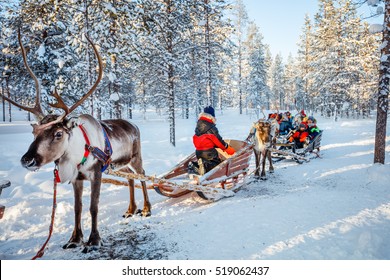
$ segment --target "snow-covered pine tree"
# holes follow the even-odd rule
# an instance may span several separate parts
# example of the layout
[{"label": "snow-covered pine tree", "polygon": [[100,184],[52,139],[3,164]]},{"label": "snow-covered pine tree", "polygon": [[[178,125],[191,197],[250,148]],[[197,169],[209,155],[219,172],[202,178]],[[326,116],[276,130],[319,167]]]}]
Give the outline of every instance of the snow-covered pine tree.
[{"label": "snow-covered pine tree", "polygon": [[263,37],[255,23],[251,22],[249,25],[247,35],[247,39],[245,43],[248,55],[249,73],[248,80],[248,84],[247,91],[248,89],[247,101],[248,107],[256,111],[257,118],[260,118],[260,112],[261,108],[265,107],[266,103],[266,93],[268,89],[267,83],[267,68],[265,62],[265,49],[264,45],[262,41]]},{"label": "snow-covered pine tree", "polygon": [[188,55],[189,37],[185,34],[190,34],[191,24],[189,9],[192,1],[155,0],[157,1],[148,0],[143,2],[145,20],[147,23],[150,33],[144,36],[144,47],[148,50],[151,69],[150,76],[154,76],[155,82],[152,87],[156,89],[155,94],[162,95],[165,102],[165,108],[168,108],[168,116],[170,127],[170,143],[175,147],[175,127],[176,89],[177,83],[181,76],[185,74],[186,68],[186,59]]},{"label": "snow-covered pine tree", "polygon": [[244,81],[245,77],[243,76],[243,72],[244,56],[243,49],[244,31],[248,20],[248,16],[244,5],[242,0],[236,0],[235,7],[234,6],[235,21],[234,26],[235,24],[235,33],[237,48],[237,78],[238,94],[239,102],[238,100],[239,113],[242,114],[243,110],[243,103],[244,99],[243,95]]},{"label": "snow-covered pine tree", "polygon": [[267,71],[267,86],[268,84],[266,96],[267,103],[266,107],[269,111],[271,109],[272,99],[272,94],[271,90],[272,82],[272,77],[271,72],[273,61],[272,52],[271,54],[270,47],[267,45],[265,45],[265,63]]},{"label": "snow-covered pine tree", "polygon": [[285,67],[283,61],[282,55],[281,54],[277,54],[273,62],[271,70],[271,88],[273,104],[273,107],[278,110],[279,109],[285,109],[285,92],[286,92],[284,87],[285,85]]},{"label": "snow-covered pine tree", "polygon": [[315,104],[316,94],[317,93],[312,87],[313,82],[310,77],[313,72],[312,63],[314,58],[313,55],[313,47],[314,39],[313,28],[310,17],[306,13],[304,25],[302,29],[302,33],[300,36],[300,40],[298,43],[297,68],[297,72],[299,77],[296,83],[298,85],[295,92],[295,105],[297,108],[308,109],[313,112],[319,103]]},{"label": "snow-covered pine tree", "polygon": [[[134,31],[137,10],[134,2],[106,0],[102,1],[84,0],[81,6],[75,6],[75,12],[74,23],[72,26],[73,32],[78,34],[87,33],[99,47],[102,56],[105,62],[105,76],[100,87],[91,99],[91,115],[96,111],[99,118],[103,114],[107,114],[111,117],[119,118],[122,117],[122,110],[124,106],[129,106],[130,102],[134,99],[132,88],[134,67],[133,63],[135,50],[132,47]],[[88,67],[88,83],[92,83],[95,77],[95,64],[92,58],[87,51],[86,56]]]},{"label": "snow-covered pine tree", "polygon": [[[205,105],[211,105],[216,107],[221,91],[222,79],[220,74],[223,70],[222,59],[229,48],[227,43],[231,32],[231,28],[223,14],[227,6],[224,0],[198,0],[192,2],[190,13],[192,29],[188,36],[190,42],[186,55],[186,63],[190,65],[185,74],[179,81],[180,91],[184,93],[182,101],[195,107],[195,112],[197,116]],[[188,103],[186,100],[188,96]]]},{"label": "snow-covered pine tree", "polygon": [[[204,29],[205,33],[205,45],[204,45],[206,52],[206,77],[207,81],[206,86],[206,92],[209,99],[207,102],[216,108],[218,100],[221,104],[221,97],[220,92],[222,85],[222,81],[219,74],[223,71],[225,60],[223,59],[225,54],[232,46],[229,42],[230,38],[229,38],[232,33],[232,28],[228,21],[225,19],[224,14],[225,10],[229,7],[226,0],[204,0],[206,13],[206,24]],[[221,110],[222,106],[220,106]]]},{"label": "snow-covered pine tree", "polygon": [[237,82],[236,76],[237,77],[235,69],[236,69],[236,65],[235,61],[233,57],[233,50],[236,46],[233,46],[231,41],[225,41],[223,48],[224,52],[221,53],[219,63],[221,71],[219,75],[221,80],[221,84],[219,88],[219,93],[218,91],[219,96],[218,101],[220,110],[226,107],[235,105],[235,98],[237,95],[237,87],[236,80]]},{"label": "snow-covered pine tree", "polygon": [[364,22],[361,28],[360,34],[360,38],[358,46],[359,48],[358,52],[360,57],[360,66],[362,69],[363,74],[360,78],[359,84],[359,93],[356,97],[355,103],[356,105],[356,114],[358,118],[361,116],[365,118],[370,116],[370,112],[374,109],[375,101],[377,95],[378,83],[379,67],[380,50],[379,48],[381,36],[369,32],[369,24]]},{"label": "snow-covered pine tree", "polygon": [[291,110],[295,108],[294,101],[295,97],[295,93],[297,92],[296,86],[297,86],[296,82],[298,75],[298,68],[295,60],[291,53],[290,53],[287,59],[287,61],[284,74],[285,74],[284,86],[285,92],[284,103],[284,107],[283,109],[287,110]]},{"label": "snow-covered pine tree", "polygon": [[[18,77],[21,83],[25,80],[21,73],[17,76],[15,72],[19,72],[19,66],[21,63],[21,55],[15,44],[16,38],[16,33],[12,27],[16,25],[16,21],[18,16],[17,12],[18,8],[8,2],[7,4],[0,6],[0,49],[2,50],[0,53],[0,64],[1,74],[0,78],[1,86],[1,94],[15,100],[19,99],[21,104],[25,105],[28,103],[29,97],[26,98],[27,92],[18,91],[10,90],[10,80],[13,81]],[[10,122],[12,121],[12,116],[11,103],[5,101],[2,97],[2,118],[5,123],[6,119]],[[8,103],[8,110],[6,110],[7,104]]]},{"label": "snow-covered pine tree", "polygon": [[312,65],[313,65],[313,71],[309,77],[309,78],[313,80],[313,86],[318,92],[320,99],[322,114],[329,116],[334,115],[337,119],[337,111],[342,105],[342,97],[344,90],[338,82],[338,76],[343,70],[343,56],[345,55],[342,51],[340,42],[341,38],[341,23],[333,0],[319,0],[320,9],[319,10],[315,17],[315,26],[316,30],[314,38],[313,49],[314,57]]},{"label": "snow-covered pine tree", "polygon": [[26,98],[26,93],[30,95],[25,102],[29,102],[30,97],[35,95],[35,88],[29,75],[21,62],[21,55],[16,39],[17,30],[20,28],[23,42],[27,47],[28,51],[27,59],[30,66],[40,81],[42,93],[42,106],[48,110],[53,110],[46,105],[51,98],[50,95],[53,91],[55,87],[60,94],[64,94],[71,99],[77,97],[78,93],[83,92],[79,89],[85,87],[80,78],[80,71],[83,67],[83,61],[74,50],[69,45],[67,38],[67,28],[72,20],[70,14],[55,1],[47,1],[41,4],[41,1],[29,0],[21,2],[21,6],[15,6],[9,11],[8,28],[9,32],[7,40],[12,42],[14,49],[15,59],[20,61],[19,66],[11,71],[18,78],[13,81],[10,81],[15,89],[22,93],[22,98]]},{"label": "snow-covered pine tree", "polygon": [[345,94],[341,114],[349,117],[357,108],[357,102],[362,94],[363,88],[365,88],[364,77],[366,74],[363,64],[363,57],[364,51],[361,47],[363,42],[362,35],[363,25],[360,18],[357,16],[357,12],[355,7],[350,0],[339,0],[338,3],[339,7],[338,11],[340,14],[342,26],[341,36],[342,38],[342,43],[341,47],[345,55],[344,58],[344,73],[342,77],[343,80],[342,85],[345,89]]},{"label": "snow-covered pine tree", "polygon": [[[328,116],[332,115],[337,119],[340,113],[350,113],[359,109],[360,99],[364,92],[371,88],[367,77],[371,75],[373,68],[369,67],[375,60],[375,52],[373,48],[367,46],[375,41],[375,37],[367,38],[367,31],[356,13],[356,8],[350,0],[340,0],[336,1],[326,0],[320,0],[320,10],[317,14],[312,47],[313,54],[313,59],[310,65],[309,73],[305,75],[305,79],[309,78],[312,83],[312,89],[318,92],[312,91],[310,95],[319,96],[316,99],[316,104],[321,103],[321,112]],[[371,74],[367,74],[369,69]]]}]

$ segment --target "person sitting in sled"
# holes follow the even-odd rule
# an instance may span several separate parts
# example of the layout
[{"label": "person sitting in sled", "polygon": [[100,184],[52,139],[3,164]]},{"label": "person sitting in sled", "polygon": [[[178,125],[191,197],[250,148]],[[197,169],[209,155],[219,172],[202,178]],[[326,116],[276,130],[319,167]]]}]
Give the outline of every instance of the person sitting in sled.
[{"label": "person sitting in sled", "polygon": [[235,152],[234,148],[233,148],[224,141],[220,135],[216,126],[216,121],[214,108],[210,106],[204,108],[204,112],[200,114],[197,123],[195,130],[195,134],[193,137],[193,142],[196,149],[196,156],[198,159],[202,159],[205,174],[220,163],[221,163],[221,159],[220,159],[216,148],[219,148],[224,151],[229,155],[233,155]]},{"label": "person sitting in sled", "polygon": [[280,135],[286,135],[293,129],[292,124],[287,113],[283,114],[282,115],[281,120],[279,128],[279,131]]},{"label": "person sitting in sled", "polygon": [[307,115],[306,114],[304,110],[303,109],[296,115],[295,116],[293,122],[293,126],[296,128],[298,128],[299,125]]},{"label": "person sitting in sled", "polygon": [[310,139],[311,140],[312,140],[320,133],[320,129],[317,127],[316,123],[317,123],[316,119],[312,116],[310,116],[307,121],[308,127],[308,131]]},{"label": "person sitting in sled", "polygon": [[310,140],[308,131],[307,130],[307,125],[303,123],[302,123],[298,126],[298,130],[289,138],[289,142],[295,142],[296,148],[301,149],[299,148],[303,148],[309,141]]}]

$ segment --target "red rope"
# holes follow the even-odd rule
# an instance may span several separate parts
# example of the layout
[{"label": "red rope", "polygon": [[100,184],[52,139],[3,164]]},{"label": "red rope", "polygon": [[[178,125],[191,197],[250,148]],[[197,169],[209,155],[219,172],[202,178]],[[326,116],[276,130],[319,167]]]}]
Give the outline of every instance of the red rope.
[{"label": "red rope", "polygon": [[56,200],[57,187],[57,183],[59,180],[58,171],[57,167],[55,167],[54,172],[54,177],[53,196],[53,204],[51,217],[51,221],[49,229],[49,235],[47,239],[41,248],[37,253],[32,259],[33,260],[40,258],[44,255],[44,250],[50,239],[52,234],[54,225],[55,213],[57,205]]}]

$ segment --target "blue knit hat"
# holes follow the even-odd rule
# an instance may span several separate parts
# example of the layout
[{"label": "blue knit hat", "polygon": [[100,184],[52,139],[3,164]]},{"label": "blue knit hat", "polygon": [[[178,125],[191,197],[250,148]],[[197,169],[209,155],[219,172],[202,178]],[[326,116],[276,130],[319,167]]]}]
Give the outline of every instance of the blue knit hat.
[{"label": "blue knit hat", "polygon": [[214,118],[215,116],[215,111],[213,107],[209,106],[204,108],[204,113],[206,113],[212,115]]}]

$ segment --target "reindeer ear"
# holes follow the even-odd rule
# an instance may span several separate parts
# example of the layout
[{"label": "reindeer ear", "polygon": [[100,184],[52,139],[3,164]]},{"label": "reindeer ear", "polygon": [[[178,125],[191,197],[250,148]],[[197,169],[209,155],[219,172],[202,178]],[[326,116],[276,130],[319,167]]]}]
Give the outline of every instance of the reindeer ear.
[{"label": "reindeer ear", "polygon": [[77,117],[73,117],[69,119],[66,125],[66,126],[68,129],[72,129],[77,126],[79,125],[79,119]]},{"label": "reindeer ear", "polygon": [[32,126],[33,130],[33,132],[32,130],[33,135],[37,135],[38,131],[39,124],[37,123],[31,123],[33,124],[29,124]]}]

